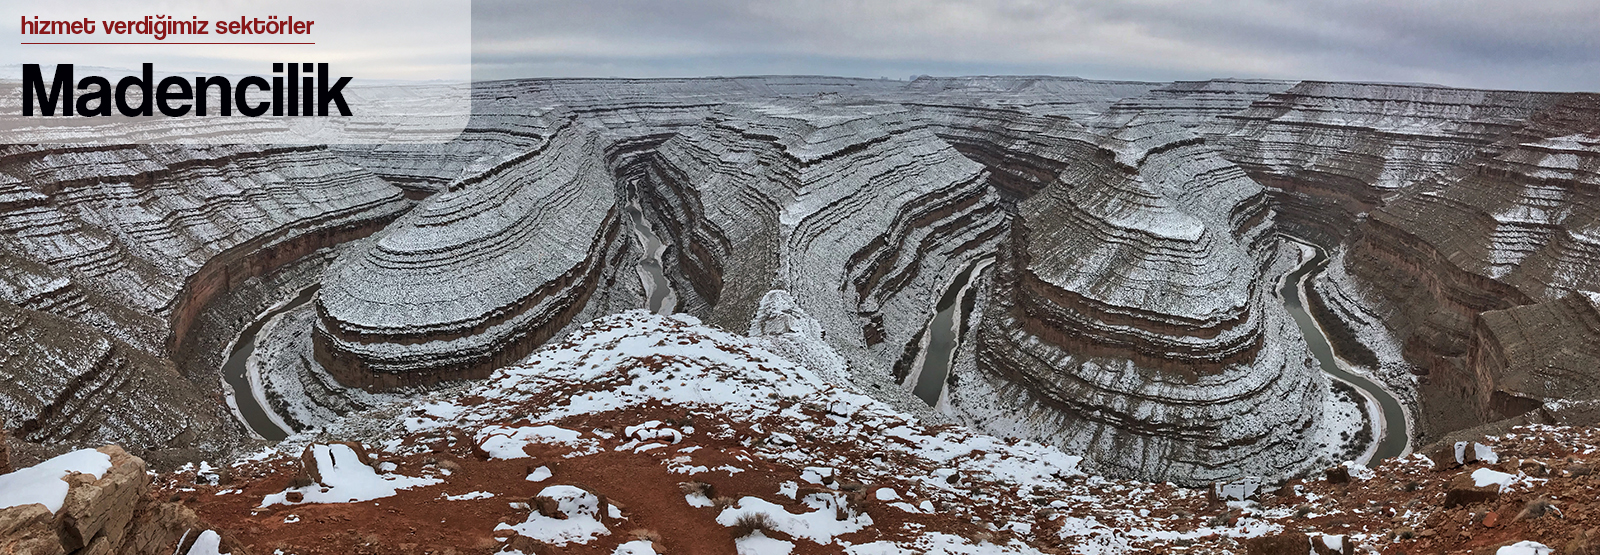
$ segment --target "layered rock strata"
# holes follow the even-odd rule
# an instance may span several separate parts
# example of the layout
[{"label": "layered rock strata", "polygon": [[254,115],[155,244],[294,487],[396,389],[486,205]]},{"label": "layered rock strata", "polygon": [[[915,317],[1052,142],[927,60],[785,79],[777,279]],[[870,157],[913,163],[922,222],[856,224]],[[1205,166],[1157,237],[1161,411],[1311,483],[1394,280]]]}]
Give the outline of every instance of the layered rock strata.
[{"label": "layered rock strata", "polygon": [[1485,421],[1516,417],[1541,408],[1548,402],[1562,400],[1588,401],[1600,398],[1600,333],[1600,293],[1582,292],[1535,304],[1482,313],[1475,326],[1467,360],[1469,370],[1475,379],[1475,398]]},{"label": "layered rock strata", "polygon": [[1165,84],[1151,82],[1092,80],[1073,77],[1045,76],[998,76],[942,77],[919,76],[899,90],[890,93],[884,98],[905,102],[958,106],[967,106],[1025,112],[1030,114],[1062,116],[1084,120],[1098,115],[1120,99],[1142,95]]},{"label": "layered rock strata", "polygon": [[1085,454],[1106,473],[1197,484],[1251,473],[1274,474],[1305,465],[1327,387],[1324,377],[1309,366],[1298,333],[1274,298],[1265,268],[1275,250],[1268,193],[1196,136],[1168,120],[1135,121],[1107,136],[1093,137],[1096,155],[1079,159],[1040,192],[1020,205],[1010,244],[997,265],[996,290],[978,333],[977,362],[1007,399],[992,426],[1032,435]]},{"label": "layered rock strata", "polygon": [[344,384],[383,388],[486,376],[493,369],[515,361],[565,326],[584,306],[609,259],[627,246],[621,230],[614,180],[604,158],[597,130],[569,120],[538,148],[430,198],[410,214],[375,237],[370,248],[338,259],[327,271],[316,302],[320,316],[314,339],[317,360]]},{"label": "layered rock strata", "polygon": [[[1082,451],[1110,474],[1196,482],[1301,466],[1325,387],[1305,363],[1297,332],[1273,302],[1271,282],[1284,265],[1273,232],[1285,231],[1331,248],[1339,286],[1312,288],[1309,308],[1328,322],[1335,343],[1351,346],[1385,327],[1425,379],[1424,406],[1469,408],[1426,425],[1441,430],[1505,415],[1581,388],[1588,353],[1540,338],[1590,336],[1586,291],[1600,290],[1593,225],[1597,109],[1593,97],[1422,86],[1226,80],[1161,84],[1036,77],[921,78],[914,81],[775,77],[722,79],[506,81],[475,87],[475,117],[458,140],[442,145],[390,147],[5,147],[0,158],[0,296],[9,318],[76,339],[14,334],[1,341],[26,386],[3,390],[7,422],[32,422],[24,437],[176,445],[224,433],[216,381],[202,362],[276,294],[302,288],[335,253],[320,249],[388,227],[371,240],[344,248],[327,271],[313,313],[297,314],[273,354],[304,366],[334,406],[341,394],[309,366],[316,362],[341,383],[383,389],[484,376],[588,319],[643,303],[635,267],[641,255],[624,212],[636,206],[665,245],[663,272],[683,310],[729,329],[744,329],[773,289],[789,290],[794,308],[812,316],[858,380],[891,391],[917,356],[939,292],[974,261],[994,257],[963,352],[1017,417],[979,426],[1048,440]],[[141,382],[177,383],[147,399],[113,400]],[[360,406],[306,407],[307,425]],[[168,382],[171,358],[192,381]],[[164,411],[145,423],[111,416]],[[100,364],[105,352],[116,352],[127,364]],[[1362,361],[1396,359],[1383,349]]]},{"label": "layered rock strata", "polygon": [[5,420],[17,440],[57,446],[70,444],[115,441],[158,449],[187,447],[182,435],[220,437],[227,424],[226,408],[206,388],[184,379],[170,363],[87,325],[51,314],[23,309],[0,300],[0,331],[7,340],[0,349],[0,370],[9,378],[0,383],[0,398],[4,399]]},{"label": "layered rock strata", "polygon": [[[1584,291],[1600,290],[1600,243],[1594,231],[1600,223],[1595,185],[1600,183],[1600,104],[1594,95],[1571,95],[1455,167],[1417,183],[1371,215],[1351,238],[1346,270],[1372,288],[1374,300],[1389,311],[1387,325],[1402,332],[1406,356],[1426,378],[1433,406],[1464,405],[1465,411],[1430,412],[1428,431],[1442,432],[1502,416],[1509,405],[1494,400],[1502,375],[1536,375],[1569,365],[1571,361],[1555,364],[1549,357],[1557,337],[1578,342],[1591,332],[1574,310]],[[1542,341],[1506,328],[1515,321],[1548,330]],[[1538,399],[1552,392],[1536,387]]]},{"label": "layered rock strata", "polygon": [[1200,130],[1215,139],[1227,158],[1243,167],[1255,180],[1275,190],[1285,229],[1327,247],[1335,244],[1347,234],[1360,216],[1382,203],[1384,198],[1417,181],[1446,170],[1504,135],[1557,98],[1547,93],[1470,90],[1431,86],[1338,83],[1306,81],[1256,102],[1238,113],[1218,116],[1217,122]]},{"label": "layered rock strata", "polygon": [[1160,86],[1140,95],[1123,98],[1108,106],[1095,120],[1103,119],[1120,124],[1136,117],[1159,120],[1165,119],[1200,133],[1216,131],[1218,119],[1235,114],[1272,95],[1285,92],[1297,83],[1290,81],[1233,79],[1218,79],[1205,81],[1181,81]]},{"label": "layered rock strata", "polygon": [[[768,290],[789,289],[799,305],[833,332],[827,339],[858,369],[874,368],[901,356],[932,312],[933,299],[964,265],[991,249],[1003,234],[1005,216],[981,166],[966,159],[898,104],[796,106],[764,104],[730,109],[674,136],[656,149],[639,187],[651,191],[646,197],[673,246],[668,269],[685,283],[680,293],[685,309],[719,325],[734,326],[750,320]],[[861,378],[876,382],[885,377],[862,371]]]},{"label": "layered rock strata", "polygon": [[[789,289],[797,305],[819,321],[860,381],[883,384],[915,357],[939,292],[970,262],[1002,250],[1003,263],[1029,269],[997,284],[1008,322],[984,333],[1018,343],[992,342],[981,362],[990,373],[1046,399],[1057,426],[1034,435],[1086,450],[1116,473],[1152,477],[1228,478],[1255,460],[1254,470],[1302,464],[1308,430],[1318,424],[1317,408],[1326,389],[1304,362],[1294,329],[1270,301],[1271,289],[1257,283],[1276,249],[1267,193],[1171,118],[1108,114],[1087,127],[1048,113],[1050,106],[998,108],[973,105],[971,92],[920,93],[921,104],[875,102],[838,96],[734,102],[708,97],[708,108],[674,104],[624,108],[629,86],[592,98],[569,98],[571,83],[551,83],[519,103],[560,99],[573,127],[595,120],[601,129],[585,155],[573,153],[568,131],[541,131],[550,142],[452,186],[375,241],[371,250],[336,263],[321,294],[316,357],[344,383],[388,387],[467,377],[513,360],[563,327],[584,302],[546,304],[518,299],[546,288],[574,299],[603,287],[565,276],[598,270],[620,207],[636,203],[667,244],[665,271],[684,310],[721,326],[743,326],[772,289]],[[546,216],[524,217],[529,201],[485,187],[516,171],[565,184],[527,193],[542,206],[558,195],[590,195],[591,222],[571,212],[560,234],[531,236],[521,243],[565,253],[558,271],[531,270],[513,246],[481,249]],[[484,275],[522,275],[523,282],[446,296],[455,312],[384,304],[379,298],[456,290]],[[433,227],[420,222],[481,204],[503,206],[511,225],[485,227],[458,216]],[[1124,363],[1145,377],[1081,390],[1060,381]],[[1076,83],[1085,87],[1074,113],[1111,106],[1116,86],[1144,94],[1149,86]],[[470,256],[466,241],[402,250],[391,239],[427,229],[437,238],[479,230]],[[1040,345],[1065,361],[995,354]],[[682,121],[698,109],[706,114],[691,126]],[[1212,117],[1201,107],[1186,124]]]},{"label": "layered rock strata", "polygon": [[320,147],[200,146],[131,146],[85,148],[66,145],[12,145],[0,150],[0,256],[0,296],[12,321],[28,323],[29,333],[6,334],[0,341],[13,362],[11,386],[0,398],[4,420],[30,428],[18,438],[48,442],[56,450],[72,443],[124,442],[139,449],[221,448],[235,437],[219,395],[220,379],[209,371],[180,376],[172,368],[186,369],[197,336],[229,334],[228,326],[197,329],[197,317],[216,297],[327,245],[372,232],[408,206],[396,189]]}]

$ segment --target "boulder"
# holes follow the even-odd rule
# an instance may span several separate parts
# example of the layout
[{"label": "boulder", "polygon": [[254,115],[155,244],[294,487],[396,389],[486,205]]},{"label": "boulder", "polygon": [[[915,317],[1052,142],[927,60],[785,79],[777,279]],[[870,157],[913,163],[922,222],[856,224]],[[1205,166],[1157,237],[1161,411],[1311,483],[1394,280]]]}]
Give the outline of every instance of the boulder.
[{"label": "boulder", "polygon": [[1447,508],[1474,504],[1493,500],[1499,497],[1499,484],[1491,484],[1484,486],[1477,486],[1470,474],[1463,473],[1453,478],[1448,486],[1444,506]]},{"label": "boulder", "polygon": [[1565,549],[1562,551],[1563,555],[1600,555],[1600,528],[1595,528],[1589,530],[1576,533],[1574,538],[1566,544]]},{"label": "boulder", "polygon": [[291,487],[302,487],[316,483],[321,483],[321,476],[317,464],[314,452],[314,448],[315,444],[307,444],[303,450],[299,458],[300,464],[300,468],[296,475],[291,483]]},{"label": "boulder", "polygon": [[545,546],[546,544],[525,536],[515,535],[508,540],[505,545],[507,550],[529,554],[539,553],[538,549]]},{"label": "boulder", "polygon": [[[87,474],[71,474],[62,478],[70,485],[60,510],[53,514],[42,503],[0,509],[0,555],[167,555],[185,533],[205,528],[193,511],[178,503],[156,503],[149,496],[150,482],[144,461],[114,445],[97,449],[109,457],[112,465],[99,479]],[[236,549],[234,555],[246,555],[242,549]]]},{"label": "boulder", "polygon": [[1257,495],[1261,485],[1260,479],[1252,476],[1248,476],[1238,482],[1218,482],[1213,484],[1213,498],[1222,501],[1237,500],[1241,501],[1253,498]]},{"label": "boulder", "polygon": [[1448,470],[1478,462],[1483,462],[1487,464],[1494,464],[1498,462],[1498,456],[1490,446],[1474,441],[1458,441],[1454,442],[1441,442],[1433,445],[1425,450],[1426,455],[1433,464],[1434,470]]},{"label": "boulder", "polygon": [[1555,512],[1558,516],[1561,512],[1548,498],[1541,496],[1526,503],[1524,507],[1516,516],[1513,520],[1517,521],[1538,519],[1548,513]]},{"label": "boulder", "polygon": [[[156,555],[166,555],[172,552],[173,545],[186,534],[192,538],[197,530],[202,530],[206,528],[191,508],[179,503],[155,503],[145,505],[136,515],[130,527],[130,532],[123,542],[123,553],[130,553]],[[244,555],[236,550],[235,555]]]},{"label": "boulder", "polygon": [[379,461],[369,451],[365,449],[364,445],[358,442],[346,441],[332,443],[348,446],[357,456],[360,462],[369,466],[380,473],[382,472],[378,467]]},{"label": "boulder", "polygon": [[1352,555],[1356,552],[1354,542],[1347,537],[1339,535],[1324,535],[1311,539],[1312,553],[1316,555]]},{"label": "boulder", "polygon": [[61,540],[65,549],[74,550],[94,545],[95,538],[103,537],[107,540],[106,547],[120,545],[141,499],[149,490],[150,483],[144,461],[127,453],[118,446],[108,446],[97,449],[111,458],[112,466],[98,481],[81,474],[67,477],[71,487],[57,516],[62,532]]},{"label": "boulder", "polygon": [[1350,475],[1347,467],[1341,466],[1334,466],[1325,471],[1326,480],[1330,483],[1342,484],[1350,482]]}]

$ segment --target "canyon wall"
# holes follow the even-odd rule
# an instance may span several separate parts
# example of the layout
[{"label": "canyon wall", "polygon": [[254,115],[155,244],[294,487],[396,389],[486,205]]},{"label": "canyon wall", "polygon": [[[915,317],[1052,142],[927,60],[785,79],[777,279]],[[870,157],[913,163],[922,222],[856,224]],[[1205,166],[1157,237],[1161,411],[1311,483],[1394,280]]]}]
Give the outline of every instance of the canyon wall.
[{"label": "canyon wall", "polygon": [[10,385],[0,399],[5,422],[22,423],[17,438],[54,445],[117,442],[148,448],[221,448],[240,434],[221,399],[220,380],[214,372],[189,373],[185,364],[197,334],[227,331],[196,328],[196,316],[213,298],[313,251],[375,230],[408,207],[398,190],[320,147],[172,146],[75,147],[67,145],[13,145],[0,149],[0,227],[7,239],[0,246],[0,300],[17,331],[0,339],[9,357]]},{"label": "canyon wall", "polygon": [[[1082,128],[1075,139],[1079,151],[1055,179],[1019,205],[1008,246],[1001,251],[990,302],[976,333],[976,364],[996,395],[995,405],[962,407],[984,429],[1035,438],[1088,454],[1098,469],[1109,474],[1192,483],[1282,472],[1310,464],[1312,436],[1320,423],[1326,380],[1308,364],[1303,341],[1272,293],[1274,278],[1265,274],[1277,252],[1268,193],[1196,135],[1168,119],[1136,119],[1104,136]],[[1061,145],[1040,151],[1069,152],[1075,147]]]},{"label": "canyon wall", "polygon": [[1371,301],[1390,310],[1389,326],[1403,331],[1405,354],[1423,376],[1426,405],[1467,409],[1427,411],[1429,432],[1440,433],[1469,424],[1506,417],[1510,407],[1531,408],[1553,398],[1586,398],[1588,388],[1576,387],[1567,393],[1525,383],[1505,391],[1506,376],[1527,376],[1578,370],[1553,353],[1563,349],[1582,354],[1581,344],[1592,334],[1581,309],[1586,293],[1599,289],[1596,186],[1600,162],[1600,101],[1593,95],[1566,95],[1452,168],[1415,183],[1370,215],[1351,237],[1346,265],[1353,276],[1370,286]]},{"label": "canyon wall", "polygon": [[1228,158],[1243,167],[1253,179],[1274,190],[1285,230],[1327,247],[1337,244],[1363,215],[1400,190],[1447,169],[1491,143],[1555,99],[1554,94],[1504,91],[1481,91],[1421,85],[1361,84],[1305,81],[1199,127],[1201,133],[1213,138]]},{"label": "canyon wall", "polygon": [[674,248],[668,268],[687,285],[679,292],[686,310],[731,330],[750,320],[768,290],[789,289],[799,305],[831,331],[829,342],[849,360],[859,379],[882,386],[887,377],[880,369],[902,357],[917,338],[940,291],[971,261],[992,250],[1004,234],[1005,215],[997,194],[988,188],[986,170],[940,139],[906,107],[888,103],[811,105],[765,104],[729,108],[696,127],[684,130],[658,148],[641,183]]},{"label": "canyon wall", "polygon": [[[1418,426],[1427,436],[1533,410],[1549,400],[1592,397],[1588,348],[1568,345],[1595,334],[1595,187],[1600,161],[1600,102],[1592,95],[1463,90],[1432,86],[1243,80],[1147,83],[1022,76],[880,80],[809,77],[519,80],[476,85],[473,119],[459,139],[440,145],[303,147],[11,146],[0,149],[0,311],[16,332],[0,342],[19,384],[0,390],[1,417],[30,441],[118,442],[174,450],[237,440],[211,362],[271,295],[229,295],[320,280],[313,317],[295,318],[308,355],[346,386],[390,390],[481,378],[595,317],[644,305],[632,208],[664,242],[662,272],[682,311],[725,329],[746,330],[770,291],[781,288],[820,325],[862,389],[925,415],[1062,445],[1108,474],[1194,483],[1310,467],[1328,389],[1273,291],[1296,251],[1280,248],[1279,232],[1327,246],[1334,262],[1308,298],[1341,353],[1358,362],[1403,360],[1419,376],[1382,376],[1422,409]],[[976,280],[984,308],[964,323],[958,348],[984,379],[957,406],[923,407],[905,391],[940,296],[964,269],[989,258],[995,263]],[[1377,329],[1396,344],[1363,352]]]}]

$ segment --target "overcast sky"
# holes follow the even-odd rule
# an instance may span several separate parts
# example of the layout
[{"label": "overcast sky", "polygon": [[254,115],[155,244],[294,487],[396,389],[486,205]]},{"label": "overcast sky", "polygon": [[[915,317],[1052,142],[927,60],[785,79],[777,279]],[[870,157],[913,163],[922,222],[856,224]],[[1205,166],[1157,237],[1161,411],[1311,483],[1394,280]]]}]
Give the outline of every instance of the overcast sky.
[{"label": "overcast sky", "polygon": [[1049,74],[1104,79],[1165,80],[1240,77],[1439,83],[1463,87],[1600,92],[1600,0],[1325,0],[780,0],[758,1],[720,0],[474,0],[474,77],[480,79],[544,76],[646,77],[775,74],[814,74],[905,79],[912,75]]}]

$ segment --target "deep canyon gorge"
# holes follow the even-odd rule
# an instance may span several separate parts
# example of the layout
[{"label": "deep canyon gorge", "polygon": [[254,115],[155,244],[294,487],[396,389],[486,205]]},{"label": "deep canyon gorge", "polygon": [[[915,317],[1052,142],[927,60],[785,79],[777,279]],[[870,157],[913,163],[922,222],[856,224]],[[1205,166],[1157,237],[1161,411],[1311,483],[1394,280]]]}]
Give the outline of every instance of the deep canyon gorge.
[{"label": "deep canyon gorge", "polygon": [[[1600,96],[1383,84],[1238,80],[1149,83],[1046,77],[925,77],[910,81],[809,77],[683,79],[538,79],[477,83],[472,122],[457,140],[441,145],[235,146],[0,146],[0,288],[0,413],[17,457],[45,458],[73,447],[116,443],[160,468],[250,452],[271,440],[419,395],[457,391],[568,337],[592,320],[636,309],[691,316],[710,327],[753,336],[815,328],[825,343],[771,347],[829,379],[927,421],[1056,446],[1099,475],[1198,486],[1256,476],[1279,481],[1359,456],[1387,436],[1390,456],[1471,430],[1531,422],[1593,424],[1600,374]],[[1300,272],[1310,328],[1285,309],[1286,279],[1315,253],[1317,270]],[[1337,363],[1359,382],[1355,388],[1321,370]]]}]

